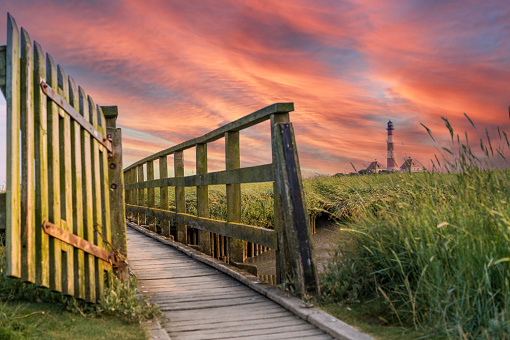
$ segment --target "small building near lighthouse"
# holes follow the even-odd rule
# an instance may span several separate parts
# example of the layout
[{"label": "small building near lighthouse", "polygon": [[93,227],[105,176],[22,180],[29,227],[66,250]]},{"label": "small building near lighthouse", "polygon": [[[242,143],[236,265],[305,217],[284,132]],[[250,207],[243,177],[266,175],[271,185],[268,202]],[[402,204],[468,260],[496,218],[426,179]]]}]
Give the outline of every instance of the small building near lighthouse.
[{"label": "small building near lighthouse", "polygon": [[384,168],[376,159],[372,163],[371,161],[370,165],[365,169],[369,172],[373,173],[377,173],[385,169]]},{"label": "small building near lighthouse", "polygon": [[404,173],[415,172],[423,172],[424,170],[423,166],[415,160],[410,157],[407,160],[406,158],[403,164],[402,164],[400,168],[400,172]]}]

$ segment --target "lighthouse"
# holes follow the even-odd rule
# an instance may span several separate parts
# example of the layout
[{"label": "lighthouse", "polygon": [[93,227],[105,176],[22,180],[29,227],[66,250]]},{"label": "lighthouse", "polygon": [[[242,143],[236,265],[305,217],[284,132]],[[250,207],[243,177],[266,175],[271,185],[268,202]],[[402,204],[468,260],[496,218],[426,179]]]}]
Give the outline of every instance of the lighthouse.
[{"label": "lighthouse", "polygon": [[394,153],[393,132],[394,128],[393,123],[390,119],[387,124],[388,137],[387,142],[387,170],[390,171],[397,171],[399,170],[395,160]]}]

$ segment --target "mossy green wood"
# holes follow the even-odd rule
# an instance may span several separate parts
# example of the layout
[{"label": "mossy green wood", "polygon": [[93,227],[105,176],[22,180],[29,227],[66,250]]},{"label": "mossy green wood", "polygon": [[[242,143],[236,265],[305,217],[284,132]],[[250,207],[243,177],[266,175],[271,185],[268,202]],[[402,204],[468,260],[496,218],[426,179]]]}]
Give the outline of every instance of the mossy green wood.
[{"label": "mossy green wood", "polygon": [[[99,229],[103,222],[103,214],[101,196],[102,190],[101,175],[99,142],[95,138],[91,138],[92,173],[92,191],[94,212],[93,217],[94,239],[94,244],[103,249],[103,242],[100,235],[95,231]],[[98,299],[102,296],[104,285],[104,275],[103,262],[97,258],[94,258],[95,266],[95,278],[96,298]],[[94,128],[98,129],[98,125],[97,110],[92,98],[88,95],[89,111],[89,120],[94,127]]]},{"label": "mossy green wood", "polygon": [[[275,251],[276,263],[276,279],[278,284],[284,283],[287,279],[286,275],[287,267],[285,254],[289,251],[286,246],[285,237],[285,231],[283,227],[283,215],[282,204],[276,181],[273,185],[274,207],[274,220],[275,230],[277,231],[278,239],[278,247]],[[287,123],[290,121],[288,113],[282,113],[278,114],[272,114],[270,118],[272,149],[272,158],[274,175],[275,179],[278,175],[277,169],[278,159],[277,151],[275,141],[277,134],[277,125],[280,123]]]},{"label": "mossy green wood", "polygon": [[0,193],[0,232],[3,231],[5,231],[6,217],[6,194],[7,193],[4,192]]},{"label": "mossy green wood", "polygon": [[275,103],[232,122],[202,136],[182,143],[175,146],[159,152],[147,157],[128,166],[125,170],[128,170],[148,161],[157,159],[162,156],[172,154],[178,151],[182,151],[196,146],[197,144],[208,143],[215,141],[224,137],[225,133],[229,131],[239,131],[255,125],[269,119],[271,114],[278,113],[287,113],[294,110],[294,103]]},{"label": "mossy green wood", "polygon": [[[160,187],[160,208],[163,210],[169,210],[169,191],[168,187]],[[159,159],[160,179],[168,178],[168,161],[167,156],[161,156]],[[170,237],[170,223],[166,220],[162,220],[161,223],[163,236]]]},{"label": "mossy green wood", "polygon": [[[149,188],[148,190],[147,188],[148,200],[148,207],[154,208],[155,206],[155,189],[153,188]],[[147,164],[147,180],[154,180],[154,161],[148,161]],[[156,230],[156,219],[153,217],[148,217],[147,219],[147,223],[149,227],[150,230],[155,232]]]},{"label": "mossy green wood", "polygon": [[[177,213],[185,213],[185,189],[182,187],[175,187],[175,205]],[[175,177],[184,177],[184,158],[183,151],[177,151],[174,155],[174,167]],[[177,241],[186,244],[187,242],[187,229],[186,225],[182,224],[177,224]]]},{"label": "mossy green wood", "polygon": [[0,89],[4,95],[4,98],[6,95],[6,53],[7,47],[6,45],[2,45],[1,47],[0,45]]},{"label": "mossy green wood", "polygon": [[[125,177],[127,180],[125,184],[127,187],[127,185],[132,183],[136,183],[136,178],[135,180],[136,174],[136,168],[129,170]],[[131,204],[135,205],[136,203],[135,198],[136,200],[136,190],[126,190],[126,194],[127,200],[126,202],[130,202],[128,203]],[[135,213],[126,211],[127,218],[131,221],[134,221],[134,214]]]},{"label": "mossy green wood", "polygon": [[[49,221],[60,226],[61,217],[60,172],[60,142],[59,121],[60,119],[58,106],[51,99],[47,99],[48,135],[48,172],[49,184],[48,201],[52,203],[49,206]],[[49,237],[50,249],[50,289],[57,291],[62,291],[61,245],[61,241],[55,238]],[[46,58],[46,81],[52,88],[57,88],[58,84],[58,77],[55,65],[51,56],[47,53]]]},{"label": "mossy green wood", "polygon": [[166,210],[138,206],[126,205],[128,210],[144,214],[166,220],[176,223],[186,225],[196,229],[214,233],[224,236],[256,243],[274,249],[277,247],[276,231],[270,229],[248,225],[200,217],[183,213],[178,213]]},{"label": "mossy green wood", "polygon": [[[241,189],[240,184],[226,184],[227,210],[227,222],[241,222]],[[228,170],[240,168],[240,156],[239,135],[239,131],[233,131],[225,133],[225,145],[226,169]],[[230,238],[229,241],[229,260],[236,263],[243,263],[245,259],[244,244],[242,240]]]},{"label": "mossy green wood", "polygon": [[[102,236],[107,242],[103,243],[103,249],[108,250],[112,250],[108,244],[111,244],[112,240],[111,235],[111,220],[110,197],[110,193],[108,159],[108,151],[104,146],[100,144],[99,147],[101,153],[100,155],[101,159],[100,163],[102,191],[101,192],[101,202],[103,209],[101,229]],[[103,266],[103,271],[107,276],[108,286],[112,287],[113,271],[112,264],[101,261]],[[106,136],[106,120],[101,106],[95,106],[101,120],[101,124],[97,129],[103,134],[101,135]]]},{"label": "mossy green wood", "polygon": [[283,222],[284,238],[282,247],[285,251],[286,278],[294,285],[296,293],[300,296],[308,294],[315,294],[320,295],[317,272],[314,263],[310,239],[310,226],[305,201],[294,133],[291,123],[282,123],[273,126],[274,130],[273,148],[276,154],[276,163],[275,169],[277,173],[276,182],[278,192],[281,198]]},{"label": "mossy green wood", "polygon": [[[84,239],[84,225],[83,188],[82,146],[81,139],[81,127],[78,122],[74,121],[71,124],[71,140],[72,162],[71,170],[72,180],[72,189],[73,234]],[[86,286],[85,275],[85,252],[80,249],[75,249],[73,258],[74,268],[74,289],[76,298],[85,299],[86,294],[85,290]],[[79,113],[80,103],[78,89],[73,78],[68,77],[69,97],[69,102]]]},{"label": "mossy green wood", "polygon": [[[138,182],[138,167],[136,167],[131,169],[133,173],[132,172],[132,176],[133,184],[139,183]],[[138,189],[134,189],[136,190],[133,190],[132,199],[132,201],[134,205],[138,205]],[[133,215],[133,221],[138,224],[139,222],[139,214],[135,213]]]},{"label": "mossy green wood", "polygon": [[[113,150],[112,156],[108,161],[108,175],[110,191],[111,232],[111,244],[127,259],[126,217],[125,210],[126,199],[124,188],[125,180],[122,168],[122,138],[121,129],[116,127],[116,121],[118,114],[118,110],[116,106],[114,107],[102,107],[106,119],[107,135],[111,137]],[[120,267],[116,274],[123,282],[127,282],[129,278],[128,267]]]},{"label": "mossy green wood", "polygon": [[21,187],[20,178],[20,160],[19,156],[20,150],[20,62],[19,58],[20,48],[20,41],[19,32],[14,18],[8,13],[7,24],[6,78],[6,98],[7,124],[6,129],[7,134],[6,157],[7,161],[6,182],[6,256],[7,264],[5,274],[8,276],[21,277],[21,251],[20,244],[21,230],[20,191]]},{"label": "mossy green wood", "polygon": [[229,184],[268,182],[274,181],[273,164],[267,164],[251,167],[241,168],[207,173],[180,177],[164,178],[132,184],[128,184],[125,188],[129,189],[152,188],[168,186],[187,187],[212,185]]},{"label": "mossy green wood", "polygon": [[[62,117],[60,127],[60,169],[61,208],[62,219],[66,222],[61,225],[64,230],[73,233],[73,192],[72,169],[71,131],[71,116],[60,109]],[[62,274],[62,293],[67,295],[74,296],[74,247],[64,242],[62,244],[62,265],[63,269]],[[58,78],[58,87],[57,92],[67,101],[69,101],[69,90],[68,81],[62,66],[57,66]]]},{"label": "mossy green wood", "polygon": [[22,160],[21,183],[21,240],[22,280],[28,282],[35,283],[36,279],[35,236],[35,210],[34,155],[34,122],[33,99],[33,56],[31,40],[26,30],[22,27],[21,32],[21,60],[20,64],[21,84],[21,106],[21,156]]},{"label": "mossy green wood", "polygon": [[[208,186],[197,186],[197,213],[199,217],[203,217],[208,218],[210,214],[209,207]],[[197,175],[207,173],[207,144],[197,144],[196,149],[196,171]],[[205,254],[212,255],[211,250],[211,236],[209,232],[201,230],[200,229],[198,233],[200,250]]]},{"label": "mossy green wood", "polygon": [[[145,206],[145,189],[138,189],[137,194],[138,192],[138,205],[141,206]],[[144,178],[144,169],[143,164],[142,164],[137,167],[137,181],[142,183],[145,179]],[[146,216],[142,214],[138,214],[138,225],[145,225],[146,223]]]},{"label": "mossy green wood", "polygon": [[[94,215],[93,186],[92,148],[91,137],[87,130],[82,129],[81,133],[82,155],[82,178],[83,182],[82,189],[82,199],[85,222],[84,229],[84,239],[94,244]],[[95,261],[95,257],[89,254],[85,254],[85,299],[89,302],[96,302]],[[80,86],[79,91],[79,112],[88,122],[90,119],[88,98],[84,91]]]},{"label": "mossy green wood", "polygon": [[48,128],[47,105],[47,98],[40,86],[40,81],[46,79],[45,58],[41,46],[34,41],[34,75],[33,80],[34,98],[35,138],[35,176],[37,184],[36,187],[35,217],[36,273],[36,282],[38,286],[45,287],[49,287],[49,237],[44,231],[42,227],[43,222],[49,220],[48,169]]}]

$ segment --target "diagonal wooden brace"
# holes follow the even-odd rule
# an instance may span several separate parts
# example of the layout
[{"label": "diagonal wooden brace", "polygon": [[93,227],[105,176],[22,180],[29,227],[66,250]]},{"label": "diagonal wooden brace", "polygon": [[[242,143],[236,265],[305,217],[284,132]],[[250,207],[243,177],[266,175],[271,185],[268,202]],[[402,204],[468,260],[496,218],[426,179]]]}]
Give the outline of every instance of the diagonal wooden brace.
[{"label": "diagonal wooden brace", "polygon": [[117,256],[75,235],[47,221],[43,221],[43,229],[45,233],[51,236],[82,250],[87,253],[99,258],[100,259],[117,267]]}]

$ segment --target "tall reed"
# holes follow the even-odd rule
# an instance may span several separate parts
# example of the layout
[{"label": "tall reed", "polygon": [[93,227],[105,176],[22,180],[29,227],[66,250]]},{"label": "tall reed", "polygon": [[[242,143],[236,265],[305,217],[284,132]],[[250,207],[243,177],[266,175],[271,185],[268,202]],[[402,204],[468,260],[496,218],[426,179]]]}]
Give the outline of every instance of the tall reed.
[{"label": "tall reed", "polygon": [[[441,148],[441,161],[437,157],[430,172],[392,175],[395,187],[388,199],[379,200],[372,207],[365,207],[356,220],[344,228],[352,233],[352,247],[334,259],[324,277],[326,298],[336,301],[365,296],[378,296],[386,301],[397,322],[442,333],[454,338],[481,339],[510,339],[510,172],[505,154],[510,146],[505,132],[498,130],[499,139],[495,142],[490,139],[488,131],[480,141],[481,156],[472,150],[466,135],[465,142],[455,133],[448,120],[444,120],[451,137],[451,145]],[[338,282],[339,278],[346,282]]]}]

